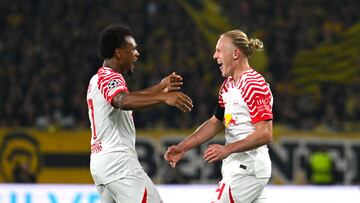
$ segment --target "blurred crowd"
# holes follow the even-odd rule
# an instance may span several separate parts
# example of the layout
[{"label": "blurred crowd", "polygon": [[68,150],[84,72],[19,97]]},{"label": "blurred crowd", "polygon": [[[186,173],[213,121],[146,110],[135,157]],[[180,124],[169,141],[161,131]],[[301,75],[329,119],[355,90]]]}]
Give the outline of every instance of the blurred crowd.
[{"label": "blurred crowd", "polygon": [[[0,5],[0,85],[0,126],[7,127],[21,126],[45,129],[52,128],[76,128],[89,127],[86,102],[86,89],[90,78],[102,64],[102,60],[98,57],[96,47],[97,37],[100,31],[109,24],[116,23],[125,24],[133,30],[141,55],[134,74],[126,79],[131,90],[141,89],[159,82],[163,77],[174,71],[183,76],[184,80],[183,91],[193,99],[195,107],[191,113],[184,114],[173,108],[162,105],[134,113],[135,123],[138,128],[172,128],[183,129],[196,126],[212,115],[217,101],[218,91],[223,79],[216,63],[212,58],[214,47],[210,45],[192,19],[176,1],[156,0],[108,1],[79,1],[75,0],[53,1],[39,0],[35,2],[28,0],[1,0]],[[297,129],[312,129],[322,124],[333,130],[344,130],[343,121],[360,121],[360,112],[359,85],[350,87],[340,84],[323,88],[325,96],[309,95],[296,95],[296,89],[290,84],[294,76],[291,71],[294,57],[301,50],[314,48],[322,41],[332,42],[340,32],[360,21],[359,1],[355,0],[311,0],[300,1],[272,0],[268,1],[256,0],[217,0],[222,15],[227,17],[233,26],[263,40],[266,48],[268,65],[263,73],[272,88],[275,99],[274,108],[275,122]],[[193,0],[193,4],[201,8],[203,1]]]}]

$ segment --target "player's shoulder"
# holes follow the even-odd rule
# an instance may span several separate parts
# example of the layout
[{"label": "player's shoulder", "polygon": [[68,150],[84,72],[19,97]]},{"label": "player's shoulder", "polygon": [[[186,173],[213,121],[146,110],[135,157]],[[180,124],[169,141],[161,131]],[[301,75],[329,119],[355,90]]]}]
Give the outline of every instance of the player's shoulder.
[{"label": "player's shoulder", "polygon": [[98,80],[99,73],[98,75],[99,70],[98,68],[98,71],[93,75],[91,77],[89,81],[89,83],[94,83],[95,81],[95,84]]},{"label": "player's shoulder", "polygon": [[247,78],[264,78],[263,75],[252,68],[249,69],[249,70],[244,73],[244,76]]},{"label": "player's shoulder", "polygon": [[124,77],[120,73],[116,72],[110,68],[108,67],[102,67],[100,68],[99,68],[97,73],[99,82],[100,81],[109,81],[114,79],[118,79],[122,81],[124,81]]},{"label": "player's shoulder", "polygon": [[100,76],[107,76],[109,75],[120,74],[116,72],[111,69],[112,68],[106,67],[100,67],[98,70],[97,74]]},{"label": "player's shoulder", "polygon": [[263,75],[251,68],[251,69],[247,71],[244,73],[242,79],[241,77],[241,82],[242,86],[250,84],[261,84],[259,85],[266,83],[265,79],[264,79]]}]

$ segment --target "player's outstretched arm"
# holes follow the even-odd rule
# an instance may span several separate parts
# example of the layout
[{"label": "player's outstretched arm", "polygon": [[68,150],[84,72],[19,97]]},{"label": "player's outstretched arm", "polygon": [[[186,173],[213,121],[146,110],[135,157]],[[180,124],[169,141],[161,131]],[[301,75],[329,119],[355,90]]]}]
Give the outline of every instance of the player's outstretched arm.
[{"label": "player's outstretched arm", "polygon": [[176,91],[181,89],[181,87],[183,84],[182,80],[184,79],[179,75],[174,72],[170,74],[162,79],[160,83],[157,84],[143,90],[136,91],[136,93],[148,94],[164,92]]},{"label": "player's outstretched arm", "polygon": [[224,129],[223,123],[214,116],[213,116],[205,122],[191,135],[186,138],[181,142],[179,144],[170,146],[164,156],[164,159],[168,161],[170,165],[174,168],[179,160],[181,160],[185,154],[185,152],[209,140],[215,136],[217,134]]},{"label": "player's outstretched arm", "polygon": [[152,106],[161,103],[165,103],[171,106],[173,106],[184,112],[192,111],[191,110],[193,106],[192,101],[187,95],[181,92],[155,93],[151,94],[147,94],[132,92],[128,93],[119,93],[115,95],[111,102],[114,107],[119,108],[125,110],[131,110],[140,109]]}]

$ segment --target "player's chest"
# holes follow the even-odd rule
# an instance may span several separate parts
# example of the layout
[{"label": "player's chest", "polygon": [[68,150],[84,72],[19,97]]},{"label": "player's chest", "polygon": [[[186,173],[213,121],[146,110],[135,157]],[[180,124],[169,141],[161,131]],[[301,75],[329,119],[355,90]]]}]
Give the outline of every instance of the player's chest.
[{"label": "player's chest", "polygon": [[235,87],[233,88],[229,88],[227,92],[223,92],[223,94],[222,95],[225,106],[225,112],[228,113],[239,113],[247,109],[248,107],[246,102],[244,99],[241,89]]},{"label": "player's chest", "polygon": [[242,93],[240,89],[235,88],[231,88],[227,90],[229,91],[223,93],[222,95],[225,107],[224,116],[224,120],[223,120],[225,128],[232,128],[238,126],[239,124],[247,121],[249,116],[249,112],[247,104],[242,95]]}]

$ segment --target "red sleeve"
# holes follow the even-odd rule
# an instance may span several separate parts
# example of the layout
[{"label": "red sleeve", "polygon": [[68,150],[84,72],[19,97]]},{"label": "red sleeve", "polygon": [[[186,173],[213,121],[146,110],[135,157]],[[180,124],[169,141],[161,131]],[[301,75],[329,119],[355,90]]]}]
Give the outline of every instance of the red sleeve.
[{"label": "red sleeve", "polygon": [[243,97],[248,106],[252,123],[256,123],[260,121],[269,120],[273,119],[272,108],[273,98],[270,89],[268,85],[263,79],[259,81],[258,79],[251,79],[246,82],[246,83],[243,94]]},{"label": "red sleeve", "polygon": [[117,94],[121,92],[125,92],[127,93],[128,91],[125,80],[121,74],[112,71],[106,70],[99,70],[98,75],[99,79],[98,80],[98,87],[100,91],[103,95],[106,100],[110,103],[112,102],[113,97]]}]

